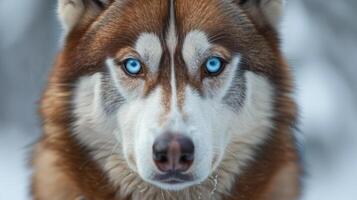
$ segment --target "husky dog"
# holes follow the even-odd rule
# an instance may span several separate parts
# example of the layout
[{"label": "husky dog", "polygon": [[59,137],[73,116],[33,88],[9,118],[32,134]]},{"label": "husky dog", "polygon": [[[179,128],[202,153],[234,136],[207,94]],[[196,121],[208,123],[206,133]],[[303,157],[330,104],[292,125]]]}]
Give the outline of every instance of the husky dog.
[{"label": "husky dog", "polygon": [[140,200],[163,199],[185,200],[196,199],[234,200],[289,200],[298,199],[301,190],[300,177],[302,171],[293,131],[297,116],[297,109],[292,97],[292,81],[289,69],[281,53],[277,29],[284,4],[284,0],[58,0],[58,14],[63,26],[63,47],[56,60],[40,108],[44,134],[34,149],[33,162],[32,194],[36,200],[69,200],[73,199],[102,200]]}]

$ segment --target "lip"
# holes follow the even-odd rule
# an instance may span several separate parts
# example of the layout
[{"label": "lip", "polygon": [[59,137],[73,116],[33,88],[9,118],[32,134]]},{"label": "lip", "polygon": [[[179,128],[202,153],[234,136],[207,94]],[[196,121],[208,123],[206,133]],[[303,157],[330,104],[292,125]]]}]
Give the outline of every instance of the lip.
[{"label": "lip", "polygon": [[180,184],[189,182],[193,181],[193,176],[190,174],[185,174],[178,172],[167,172],[169,173],[161,174],[157,174],[154,176],[154,180],[167,184],[172,184],[172,185],[176,184]]},{"label": "lip", "polygon": [[176,184],[180,184],[186,182],[186,181],[180,179],[170,178],[171,179],[161,180],[161,182],[168,184],[172,184],[172,185]]}]

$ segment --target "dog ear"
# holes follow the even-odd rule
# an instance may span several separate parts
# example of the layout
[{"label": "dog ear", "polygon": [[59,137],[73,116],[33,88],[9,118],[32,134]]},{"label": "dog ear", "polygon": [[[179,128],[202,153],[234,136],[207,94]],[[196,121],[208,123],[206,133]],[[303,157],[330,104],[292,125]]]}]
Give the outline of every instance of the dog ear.
[{"label": "dog ear", "polygon": [[258,26],[264,26],[269,25],[275,28],[278,26],[281,20],[281,15],[282,15],[285,3],[285,0],[234,0],[238,2],[241,7],[252,19]]},{"label": "dog ear", "polygon": [[77,25],[83,21],[89,20],[92,19],[100,14],[113,0],[58,0],[58,7],[57,11],[58,13],[59,19],[65,31],[69,31],[75,27]]}]

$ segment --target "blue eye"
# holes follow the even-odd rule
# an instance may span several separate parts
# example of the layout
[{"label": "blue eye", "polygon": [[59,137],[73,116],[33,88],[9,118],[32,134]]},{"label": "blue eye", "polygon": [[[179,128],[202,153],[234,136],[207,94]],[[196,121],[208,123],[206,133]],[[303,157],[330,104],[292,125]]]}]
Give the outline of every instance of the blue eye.
[{"label": "blue eye", "polygon": [[206,62],[205,67],[206,72],[210,75],[215,75],[219,74],[222,70],[223,68],[223,64],[222,60],[218,57],[213,57],[209,58]]},{"label": "blue eye", "polygon": [[138,59],[130,58],[124,61],[124,65],[126,72],[130,74],[131,75],[136,75],[140,73],[141,73],[142,69],[142,67],[141,63]]}]

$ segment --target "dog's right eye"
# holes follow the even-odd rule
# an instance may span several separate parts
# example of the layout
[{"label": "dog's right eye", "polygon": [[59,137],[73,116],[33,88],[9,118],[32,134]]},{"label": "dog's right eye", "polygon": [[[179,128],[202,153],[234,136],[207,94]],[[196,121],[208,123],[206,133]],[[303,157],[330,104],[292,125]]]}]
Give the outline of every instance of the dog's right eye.
[{"label": "dog's right eye", "polygon": [[224,68],[224,64],[225,64],[222,58],[216,57],[210,57],[206,62],[204,67],[207,74],[207,75],[212,76],[216,76],[220,74],[220,72],[222,72]]},{"label": "dog's right eye", "polygon": [[125,60],[124,59],[123,66],[123,67],[126,73],[132,76],[134,76],[139,75],[142,71],[142,63],[137,59],[133,58],[129,58]]}]

